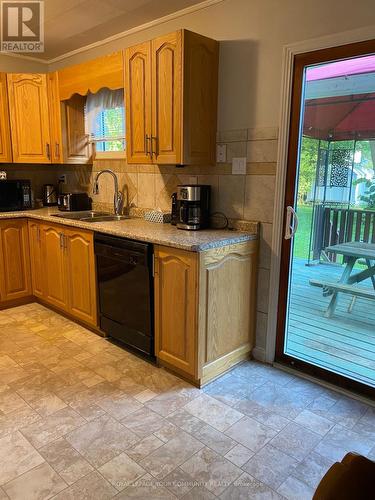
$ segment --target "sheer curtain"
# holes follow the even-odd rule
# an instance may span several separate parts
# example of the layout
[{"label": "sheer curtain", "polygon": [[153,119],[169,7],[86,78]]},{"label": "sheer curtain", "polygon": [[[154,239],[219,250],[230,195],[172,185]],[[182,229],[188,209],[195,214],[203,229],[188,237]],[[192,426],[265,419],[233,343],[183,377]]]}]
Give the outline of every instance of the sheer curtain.
[{"label": "sheer curtain", "polygon": [[[112,137],[120,137],[124,138],[125,132],[124,115],[123,111],[124,107],[124,94],[123,89],[113,90],[104,88],[94,94],[88,92],[86,103],[86,131],[92,139],[101,138],[105,136]],[[108,120],[104,123],[105,110],[122,109],[121,113],[119,113],[113,118],[111,122]]]}]

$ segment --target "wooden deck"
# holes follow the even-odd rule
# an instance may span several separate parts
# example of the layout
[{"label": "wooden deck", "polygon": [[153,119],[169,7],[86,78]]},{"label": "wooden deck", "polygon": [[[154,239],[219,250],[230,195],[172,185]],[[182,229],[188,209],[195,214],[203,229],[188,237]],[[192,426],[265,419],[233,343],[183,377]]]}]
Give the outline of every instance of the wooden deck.
[{"label": "wooden deck", "polygon": [[[294,259],[289,310],[289,330],[286,342],[286,350],[288,354],[340,374],[375,387],[375,301],[363,298],[357,298],[353,310],[349,314],[348,309],[352,295],[339,294],[338,305],[333,318],[325,318],[324,315],[331,297],[323,297],[321,289],[309,285],[309,279],[328,279],[332,281],[338,280],[344,268],[323,264],[307,267],[304,260]],[[369,279],[359,285],[369,290],[374,290]]]}]

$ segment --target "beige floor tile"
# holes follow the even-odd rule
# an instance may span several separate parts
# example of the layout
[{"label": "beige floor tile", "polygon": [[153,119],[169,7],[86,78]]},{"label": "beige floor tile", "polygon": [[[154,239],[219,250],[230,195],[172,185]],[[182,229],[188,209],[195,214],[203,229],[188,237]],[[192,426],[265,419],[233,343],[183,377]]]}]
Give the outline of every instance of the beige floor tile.
[{"label": "beige floor tile", "polygon": [[178,467],[164,478],[163,483],[176,497],[181,498],[191,491],[196,483],[196,481],[187,473]]},{"label": "beige floor tile", "polygon": [[203,444],[185,432],[181,431],[179,435],[168,442],[149,455],[140,462],[140,465],[158,479],[163,479],[177,467],[185,462],[189,458],[203,447]]},{"label": "beige floor tile", "polygon": [[279,488],[278,491],[284,497],[289,500],[311,500],[314,493],[314,490],[304,482],[290,475],[285,481]]},{"label": "beige floor tile", "polygon": [[248,417],[245,417],[236,423],[224,432],[227,435],[239,443],[245,446],[254,452],[258,451],[277,435],[277,431],[269,427],[264,425],[257,421]]},{"label": "beige floor tile", "polygon": [[254,454],[254,452],[253,452],[244,446],[240,444],[238,444],[228,452],[225,456],[226,460],[227,459],[239,467],[242,467]]},{"label": "beige floor tile", "polygon": [[186,405],[184,409],[193,415],[199,418],[219,431],[224,431],[243,417],[243,414],[207,395],[201,395]]},{"label": "beige floor tile", "polygon": [[308,410],[303,410],[294,420],[294,421],[312,431],[323,436],[335,425],[333,422],[327,419]]},{"label": "beige floor tile", "polygon": [[115,499],[118,500],[129,498],[138,498],[143,500],[147,499],[152,500],[175,500],[177,497],[171,492],[157,481],[151,476],[147,474],[131,485],[120,493]]},{"label": "beige floor tile", "polygon": [[20,432],[15,432],[0,439],[0,461],[1,465],[0,470],[0,486],[14,479],[22,474],[44,462],[43,458],[23,436]]},{"label": "beige floor tile", "polygon": [[91,500],[95,499],[106,500],[113,498],[118,491],[96,471],[95,471],[85,476],[63,491],[54,497],[54,500]]},{"label": "beige floor tile", "polygon": [[22,432],[26,438],[30,441],[33,446],[40,448],[50,442],[55,440],[76,428],[84,424],[85,420],[76,412],[71,408],[67,407],[52,414],[22,429]]},{"label": "beige floor tile", "polygon": [[66,403],[59,398],[55,394],[50,394],[42,398],[31,403],[30,404],[40,415],[44,417],[52,414],[66,407]]},{"label": "beige floor tile", "polygon": [[280,432],[277,436],[272,439],[271,443],[272,445],[288,455],[298,460],[302,460],[317,446],[321,439],[321,436],[295,423],[291,423]]},{"label": "beige floor tile", "polygon": [[206,447],[201,450],[183,464],[181,465],[181,469],[186,472],[196,480],[202,483],[210,491],[216,495],[220,494],[235,480],[242,474],[241,469],[212,450]]},{"label": "beige floor tile", "polygon": [[110,415],[117,420],[120,420],[124,418],[128,415],[135,412],[143,407],[143,405],[130,396],[121,396],[123,397],[115,398],[111,397],[100,400],[97,404],[101,408]]},{"label": "beige floor tile", "polygon": [[35,411],[28,407],[28,408],[12,412],[5,415],[0,416],[0,438],[10,433],[14,432],[35,422],[41,419],[41,416]]},{"label": "beige floor tile", "polygon": [[167,416],[178,409],[184,406],[188,403],[193,400],[200,395],[200,391],[193,387],[183,388],[177,387],[166,392],[154,398],[144,405],[163,416]]},{"label": "beige floor tile", "polygon": [[[283,500],[283,497],[265,484],[245,473],[240,476],[240,478],[227,488],[221,496],[220,494],[220,499],[225,500],[232,500],[236,499],[247,500],[261,500],[265,499],[270,500]],[[303,500],[301,497],[299,500]]]},{"label": "beige floor tile", "polygon": [[148,436],[154,432],[158,431],[165,423],[165,419],[161,416],[148,408],[145,407],[129,415],[122,421],[123,425],[129,429],[141,438]]},{"label": "beige floor tile", "polygon": [[152,399],[158,395],[152,391],[148,389],[145,390],[133,396],[135,399],[141,403],[144,403]]},{"label": "beige floor tile", "polygon": [[67,485],[57,473],[47,463],[43,463],[19,477],[4,486],[4,490],[11,500],[25,500],[26,498],[29,500],[46,500],[54,496],[67,487]]},{"label": "beige floor tile", "polygon": [[67,435],[66,438],[71,445],[78,451],[95,467],[99,467],[124,451],[130,448],[139,440],[134,433],[109,416],[102,416],[84,425]]},{"label": "beige floor tile", "polygon": [[146,473],[145,470],[125,453],[120,454],[102,466],[98,469],[104,478],[108,481],[119,491],[123,490]]},{"label": "beige floor tile", "polygon": [[216,496],[204,487],[202,486],[195,486],[194,488],[189,491],[186,495],[183,496],[184,500],[212,500],[218,497],[216,497]]},{"label": "beige floor tile", "polygon": [[156,435],[151,434],[140,441],[133,447],[126,452],[128,456],[137,462],[139,462],[144,458],[150,454],[164,444],[164,442],[155,436]]},{"label": "beige floor tile", "polygon": [[276,490],[284,481],[289,475],[293,473],[298,461],[270,445],[266,445],[241,468],[255,478]]}]

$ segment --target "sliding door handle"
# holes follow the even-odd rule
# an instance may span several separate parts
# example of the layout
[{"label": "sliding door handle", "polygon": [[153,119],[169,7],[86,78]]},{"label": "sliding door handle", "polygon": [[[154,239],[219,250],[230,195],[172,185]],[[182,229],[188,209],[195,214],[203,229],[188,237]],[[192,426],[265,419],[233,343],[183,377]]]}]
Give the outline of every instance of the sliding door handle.
[{"label": "sliding door handle", "polygon": [[296,233],[298,228],[298,221],[299,223],[298,217],[296,212],[292,206],[287,206],[286,210],[287,212],[286,217],[286,221],[284,238],[287,240],[292,239]]}]

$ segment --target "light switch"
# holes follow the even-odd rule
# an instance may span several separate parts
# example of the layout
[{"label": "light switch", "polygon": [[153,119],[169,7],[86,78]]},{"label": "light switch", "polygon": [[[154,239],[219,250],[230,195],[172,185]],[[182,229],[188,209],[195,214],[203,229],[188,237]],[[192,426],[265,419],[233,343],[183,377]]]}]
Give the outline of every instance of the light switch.
[{"label": "light switch", "polygon": [[217,153],[216,151],[217,161],[219,163],[225,163],[226,161],[226,157],[227,149],[226,144],[217,144]]},{"label": "light switch", "polygon": [[233,158],[232,161],[232,174],[235,175],[246,175],[246,157],[240,157],[238,158]]}]

